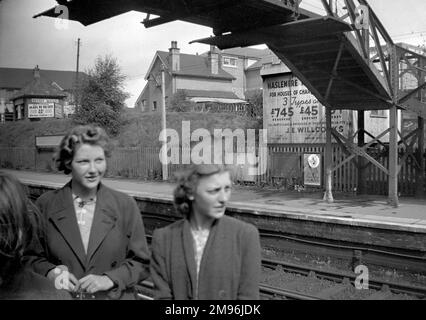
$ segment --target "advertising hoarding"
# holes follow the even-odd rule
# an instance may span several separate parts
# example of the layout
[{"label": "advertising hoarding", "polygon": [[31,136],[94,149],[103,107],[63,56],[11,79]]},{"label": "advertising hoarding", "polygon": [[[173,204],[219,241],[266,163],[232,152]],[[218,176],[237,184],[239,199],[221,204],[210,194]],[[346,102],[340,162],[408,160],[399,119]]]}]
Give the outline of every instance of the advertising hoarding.
[{"label": "advertising hoarding", "polygon": [[[267,130],[268,134],[268,143],[278,143],[287,144],[298,143],[300,144],[325,143],[325,133],[326,129],[325,120],[325,109],[308,89],[303,84],[299,79],[291,74],[280,74],[282,75],[265,78],[263,84],[264,89],[263,94],[264,126]],[[340,134],[347,135],[349,124],[349,111],[336,110],[332,112],[332,125]]]},{"label": "advertising hoarding", "polygon": [[63,112],[63,106],[60,104],[55,103],[55,117],[58,118],[62,118],[64,117]]},{"label": "advertising hoarding", "polygon": [[55,103],[30,103],[32,104],[28,104],[28,118],[53,118],[55,113]]}]

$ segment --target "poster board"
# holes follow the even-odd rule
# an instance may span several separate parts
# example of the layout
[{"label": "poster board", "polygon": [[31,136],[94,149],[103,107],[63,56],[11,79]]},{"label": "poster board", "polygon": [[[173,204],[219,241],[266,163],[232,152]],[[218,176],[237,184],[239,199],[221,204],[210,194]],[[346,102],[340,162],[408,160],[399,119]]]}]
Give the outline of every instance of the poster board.
[{"label": "poster board", "polygon": [[32,104],[28,104],[28,118],[53,118],[55,114],[55,103],[30,103]]},{"label": "poster board", "polygon": [[[264,78],[263,89],[264,128],[266,128],[268,133],[268,143],[287,144],[302,144],[325,143],[325,134],[326,130],[325,115],[325,108],[307,88],[303,84],[298,78],[289,73],[285,73]],[[332,126],[340,133],[347,136],[349,125],[349,111],[345,110],[332,110]]]},{"label": "poster board", "polygon": [[62,118],[64,117],[63,112],[63,106],[60,104],[55,103],[55,118]]},{"label": "poster board", "polygon": [[322,185],[321,179],[322,175],[322,167],[321,154],[304,154],[304,163],[303,167],[304,179],[304,185],[306,186],[310,186],[321,187]]}]

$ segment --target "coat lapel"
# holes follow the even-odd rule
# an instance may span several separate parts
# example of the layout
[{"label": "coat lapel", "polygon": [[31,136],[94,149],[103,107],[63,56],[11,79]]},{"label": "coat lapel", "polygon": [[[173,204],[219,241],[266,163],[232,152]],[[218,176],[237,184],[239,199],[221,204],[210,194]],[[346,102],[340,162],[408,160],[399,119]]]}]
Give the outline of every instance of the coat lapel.
[{"label": "coat lapel", "polygon": [[79,230],[76,216],[74,208],[70,183],[68,183],[59,191],[58,204],[58,210],[54,212],[50,215],[50,219],[57,229],[61,234],[69,245],[83,267],[86,257],[85,252]]},{"label": "coat lapel", "polygon": [[195,254],[194,249],[194,244],[190,228],[189,220],[185,219],[184,221],[182,233],[182,238],[184,251],[185,261],[187,266],[188,274],[191,283],[192,293],[191,291],[192,298],[196,298],[192,295],[194,295],[197,289],[196,272]]},{"label": "coat lapel", "polygon": [[216,263],[219,258],[209,252],[214,251],[214,247],[226,248],[226,242],[222,240],[223,233],[220,232],[221,228],[220,226],[223,219],[216,219],[213,223],[206,243],[203,252],[202,258],[200,263],[199,278],[199,285],[203,280],[208,278],[208,275],[205,274],[207,270],[212,270],[212,266]]},{"label": "coat lapel", "polygon": [[107,191],[105,187],[101,184],[98,191],[97,195],[95,212],[90,234],[87,253],[87,263],[92,259],[94,254],[101,244],[109,232],[114,226],[117,220],[117,215],[113,209],[108,205],[109,201]]}]

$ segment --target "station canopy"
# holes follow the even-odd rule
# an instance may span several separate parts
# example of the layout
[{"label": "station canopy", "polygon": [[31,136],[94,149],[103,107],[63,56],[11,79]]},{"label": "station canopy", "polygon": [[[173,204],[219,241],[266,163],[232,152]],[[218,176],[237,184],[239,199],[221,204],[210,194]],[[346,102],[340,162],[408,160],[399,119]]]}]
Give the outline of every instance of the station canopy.
[{"label": "station canopy", "polygon": [[[353,25],[329,14],[322,16],[299,7],[295,16],[295,1],[289,0],[126,0],[119,1],[105,0],[57,0],[59,5],[66,6],[70,19],[78,21],[85,25],[89,25],[121,14],[133,10],[148,13],[143,23],[147,28],[173,21],[180,20],[213,28],[214,37],[196,40],[200,42],[215,45],[221,49],[261,44],[265,44],[283,61],[320,101],[323,105],[336,109],[353,109],[357,110],[388,109],[392,103],[392,94],[389,83],[369,59],[362,56],[361,49],[353,34]],[[35,16],[46,16],[57,17],[62,14],[64,7],[54,7]]]}]

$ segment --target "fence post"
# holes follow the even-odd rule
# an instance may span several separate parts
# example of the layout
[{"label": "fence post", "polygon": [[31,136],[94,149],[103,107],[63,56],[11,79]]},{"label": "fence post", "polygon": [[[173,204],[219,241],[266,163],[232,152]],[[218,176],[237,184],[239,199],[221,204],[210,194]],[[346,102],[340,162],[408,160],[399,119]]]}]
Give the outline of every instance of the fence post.
[{"label": "fence post", "polygon": [[415,196],[420,198],[424,195],[425,171],[426,170],[425,166],[425,162],[424,151],[425,151],[424,144],[424,118],[418,117],[418,147],[417,156],[420,166],[420,167],[417,172],[417,179]]}]

